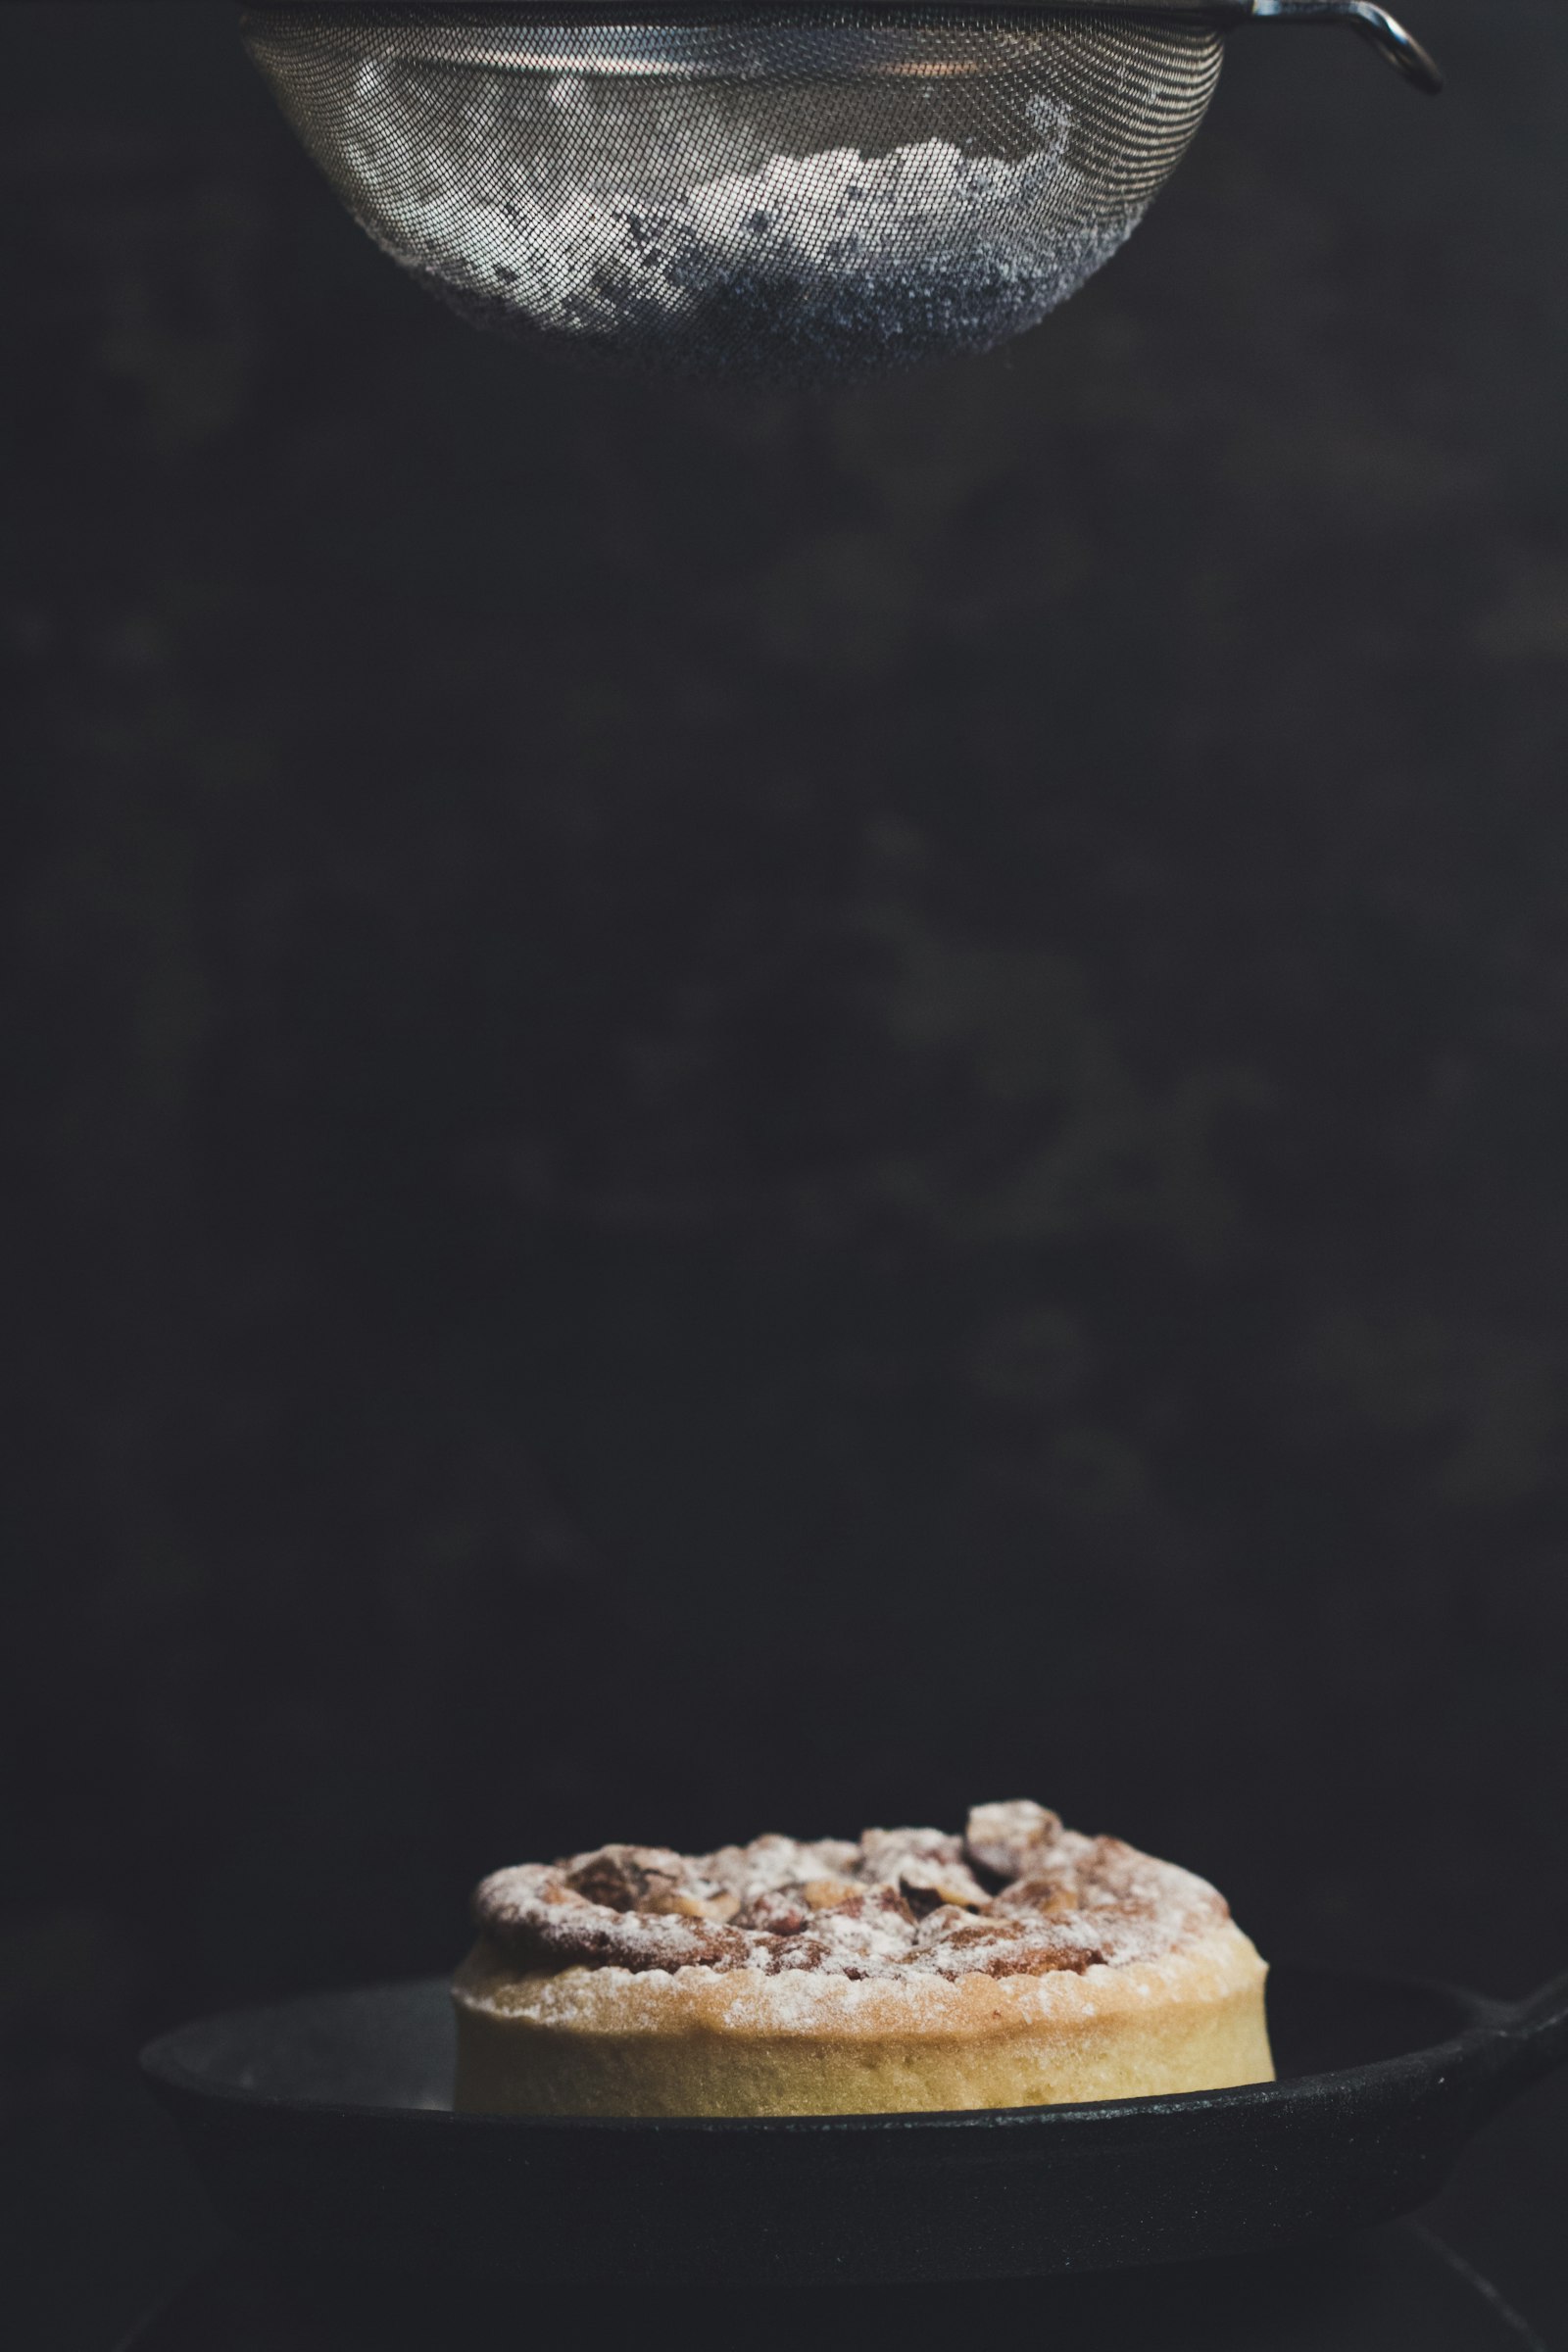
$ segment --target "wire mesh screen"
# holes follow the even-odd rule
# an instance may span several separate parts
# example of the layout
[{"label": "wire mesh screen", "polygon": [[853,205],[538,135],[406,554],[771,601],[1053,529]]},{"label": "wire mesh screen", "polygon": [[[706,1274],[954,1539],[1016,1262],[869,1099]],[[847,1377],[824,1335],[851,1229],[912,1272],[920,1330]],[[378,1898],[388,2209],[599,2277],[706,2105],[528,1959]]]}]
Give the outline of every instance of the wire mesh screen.
[{"label": "wire mesh screen", "polygon": [[475,321],[622,367],[803,381],[843,379],[999,343],[1039,321],[1115,253],[1172,172],[1200,122],[1220,69],[1221,35],[1194,22],[984,11],[832,8],[595,20],[570,11],[295,7],[247,10],[244,37],[294,127],[356,220],[383,250]]}]

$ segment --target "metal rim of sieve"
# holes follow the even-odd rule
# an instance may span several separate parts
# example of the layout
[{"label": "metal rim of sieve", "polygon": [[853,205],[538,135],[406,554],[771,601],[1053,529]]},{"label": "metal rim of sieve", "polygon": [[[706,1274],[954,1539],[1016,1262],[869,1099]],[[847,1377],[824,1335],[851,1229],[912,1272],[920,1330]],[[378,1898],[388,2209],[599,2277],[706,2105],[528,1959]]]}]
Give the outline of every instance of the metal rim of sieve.
[{"label": "metal rim of sieve", "polygon": [[[419,23],[397,25],[398,8],[386,8],[388,55],[500,71],[584,70],[607,75],[733,79],[769,71],[760,58],[750,66],[743,52],[712,47],[712,29],[720,22],[731,30],[750,17],[792,14],[790,0],[764,9],[744,4],[683,10],[666,0],[615,9],[599,0],[554,0],[559,27],[540,26],[540,44],[520,42],[514,15],[492,50],[476,52],[471,41],[443,53],[438,17],[466,18],[466,30],[490,18],[506,21],[511,11],[472,0],[424,0]],[[1183,21],[1228,31],[1246,24],[1341,25],[1359,34],[1415,88],[1435,96],[1445,79],[1430,51],[1378,0],[1051,0],[1040,10],[1015,13],[981,0],[949,0],[955,12],[1004,18],[1009,13]],[[901,0],[869,0],[890,10],[888,33],[844,29],[844,62],[859,74],[984,74],[985,65],[901,57],[892,36]],[[588,64],[577,46],[554,56],[542,43],[551,31],[569,23],[600,30],[603,42]],[[270,0],[269,14],[286,15],[296,0]],[[301,15],[321,7],[321,0],[297,0]]]},{"label": "metal rim of sieve", "polygon": [[[546,6],[528,5],[526,24],[515,8],[506,8],[504,28],[488,46],[472,40],[480,12],[469,10],[465,39],[436,22],[400,23],[392,10],[378,47],[387,63],[444,66],[474,73],[585,74],[611,78],[703,81],[778,80],[779,66],[764,44],[750,51],[735,44],[734,31],[752,20],[776,30],[794,12],[774,7],[751,9],[728,19],[704,10],[700,20],[660,18],[652,11],[633,7],[614,20],[567,0],[546,0]],[[906,9],[880,24],[815,24],[811,78],[981,78],[1010,71],[1016,65],[1016,44],[1006,28],[1009,15],[1031,24],[1043,15],[1087,11],[1013,11],[997,9],[989,53],[982,58],[969,49],[945,53],[930,46],[936,26],[924,25],[920,47],[900,42]],[[727,38],[715,39],[721,22]],[[381,15],[374,7],[357,13]]]}]

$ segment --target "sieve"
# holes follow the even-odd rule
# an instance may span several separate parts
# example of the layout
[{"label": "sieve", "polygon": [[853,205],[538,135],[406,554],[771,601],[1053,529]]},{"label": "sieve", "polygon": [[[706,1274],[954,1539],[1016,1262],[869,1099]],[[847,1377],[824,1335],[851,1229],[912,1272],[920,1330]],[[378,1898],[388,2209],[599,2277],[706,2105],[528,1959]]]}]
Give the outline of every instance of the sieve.
[{"label": "sieve", "polygon": [[1047,11],[953,6],[620,7],[380,7],[312,3],[243,10],[242,36],[288,121],[356,221],[386,254],[469,319],[556,351],[627,368],[807,383],[853,379],[955,353],[984,351],[1034,325],[1083,285],[1124,243],[1194,139],[1216,84],[1227,31],[1244,23],[1337,24],[1358,31],[1418,89],[1442,83],[1429,54],[1374,0],[1058,0]]}]

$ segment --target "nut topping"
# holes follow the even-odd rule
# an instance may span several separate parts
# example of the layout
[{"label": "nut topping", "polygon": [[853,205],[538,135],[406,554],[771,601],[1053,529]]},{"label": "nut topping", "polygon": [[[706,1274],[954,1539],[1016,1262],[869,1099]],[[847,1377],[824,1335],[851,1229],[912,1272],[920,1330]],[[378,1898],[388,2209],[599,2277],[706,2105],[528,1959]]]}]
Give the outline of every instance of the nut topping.
[{"label": "nut topping", "polygon": [[823,1971],[853,1979],[925,1972],[943,1976],[1045,1974],[1154,1958],[1228,1916],[1222,1898],[1200,1879],[1108,1838],[1083,1838],[1042,1806],[1021,1800],[974,1808],[962,1838],[926,1828],[866,1832],[859,1840],[798,1841],[774,1836],[693,1858],[662,1848],[611,1845],[556,1863],[502,1870],[480,1885],[473,1907],[481,1932],[516,1964],[527,1969],[598,1966],[673,1971],[689,1966],[765,1973]]}]

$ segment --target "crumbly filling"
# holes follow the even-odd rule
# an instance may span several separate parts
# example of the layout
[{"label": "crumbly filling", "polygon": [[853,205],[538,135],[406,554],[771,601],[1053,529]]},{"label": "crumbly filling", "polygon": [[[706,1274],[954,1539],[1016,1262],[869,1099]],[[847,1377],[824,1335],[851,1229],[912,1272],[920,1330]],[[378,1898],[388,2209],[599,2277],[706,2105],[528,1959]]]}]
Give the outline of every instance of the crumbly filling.
[{"label": "crumbly filling", "polygon": [[774,1974],[814,1970],[850,1978],[1037,1974],[1156,1959],[1227,1918],[1227,1905],[1207,1883],[1115,1839],[1066,1831],[1055,1814],[1026,1799],[975,1807],[961,1837],[924,1829],[865,1831],[858,1840],[799,1841],[774,1835],[693,1858],[655,1846],[610,1845],[549,1865],[525,1865],[496,1872],[477,1888],[473,1911],[482,1934],[513,1963],[528,1969],[597,1966],[672,1971],[685,1966]]}]

